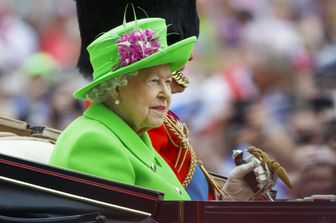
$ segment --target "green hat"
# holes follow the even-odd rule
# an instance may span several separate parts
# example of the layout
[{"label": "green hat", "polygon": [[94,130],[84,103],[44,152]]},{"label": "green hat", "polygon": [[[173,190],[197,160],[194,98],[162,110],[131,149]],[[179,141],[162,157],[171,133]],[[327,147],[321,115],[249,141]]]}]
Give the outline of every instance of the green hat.
[{"label": "green hat", "polygon": [[[169,46],[167,44],[167,26],[164,19],[158,18],[147,18],[127,23],[114,28],[100,36],[87,47],[93,69],[93,81],[90,83],[74,92],[74,97],[80,99],[84,99],[87,93],[93,88],[103,82],[118,76],[146,68],[166,64],[170,64],[170,69],[172,73],[185,65],[191,54],[194,45],[196,41],[196,37],[190,37]],[[145,34],[144,38],[138,37]]]}]

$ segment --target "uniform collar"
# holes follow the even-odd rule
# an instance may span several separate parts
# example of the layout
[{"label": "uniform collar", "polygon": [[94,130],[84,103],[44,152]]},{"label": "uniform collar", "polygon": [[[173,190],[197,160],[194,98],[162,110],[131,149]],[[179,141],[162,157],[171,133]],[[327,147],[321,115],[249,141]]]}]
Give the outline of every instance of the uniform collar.
[{"label": "uniform collar", "polygon": [[111,110],[103,104],[91,104],[89,108],[84,112],[84,116],[91,119],[95,120],[101,123],[108,128],[117,136],[127,149],[147,166],[151,167],[154,161],[154,148],[153,148],[149,137],[147,133],[145,133],[141,136],[138,136],[134,130],[117,115]]}]

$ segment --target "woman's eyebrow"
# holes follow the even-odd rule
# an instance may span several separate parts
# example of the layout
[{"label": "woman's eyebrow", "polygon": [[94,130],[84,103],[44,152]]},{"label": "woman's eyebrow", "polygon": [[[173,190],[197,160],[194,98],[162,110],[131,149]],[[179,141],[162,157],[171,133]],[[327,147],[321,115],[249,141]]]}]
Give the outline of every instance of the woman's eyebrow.
[{"label": "woman's eyebrow", "polygon": [[152,77],[159,77],[163,76],[163,75],[157,72],[153,72],[149,73],[149,76]]}]

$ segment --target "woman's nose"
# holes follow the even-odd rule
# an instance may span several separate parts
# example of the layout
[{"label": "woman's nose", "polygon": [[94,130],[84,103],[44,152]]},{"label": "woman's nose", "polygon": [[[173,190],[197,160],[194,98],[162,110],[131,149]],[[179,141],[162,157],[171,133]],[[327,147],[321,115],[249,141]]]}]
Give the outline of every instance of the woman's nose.
[{"label": "woman's nose", "polygon": [[165,98],[165,99],[169,100],[171,96],[171,91],[170,84],[162,83],[161,86],[161,92],[160,96]]}]

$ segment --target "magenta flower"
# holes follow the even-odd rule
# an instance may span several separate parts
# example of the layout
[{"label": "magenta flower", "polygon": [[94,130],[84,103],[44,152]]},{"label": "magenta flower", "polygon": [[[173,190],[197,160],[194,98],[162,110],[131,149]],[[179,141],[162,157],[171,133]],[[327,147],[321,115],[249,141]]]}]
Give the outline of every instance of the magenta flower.
[{"label": "magenta flower", "polygon": [[116,41],[119,48],[118,50],[118,54],[121,58],[119,64],[121,66],[126,66],[134,63],[159,51],[160,47],[160,43],[159,43],[157,34],[151,29],[147,29],[145,30],[138,30],[134,31],[129,34],[122,34],[120,39]]}]

